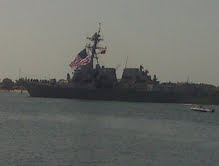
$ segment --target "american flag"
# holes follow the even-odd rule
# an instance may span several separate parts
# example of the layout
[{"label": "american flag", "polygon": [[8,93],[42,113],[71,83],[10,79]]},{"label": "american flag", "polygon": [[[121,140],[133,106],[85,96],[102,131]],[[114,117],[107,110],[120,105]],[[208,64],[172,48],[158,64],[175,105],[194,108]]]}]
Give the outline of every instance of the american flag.
[{"label": "american flag", "polygon": [[73,69],[74,69],[74,70],[78,68],[82,65],[86,65],[90,63],[91,59],[91,56],[87,54],[87,53],[86,49],[85,49],[81,51],[76,57],[74,61],[73,60],[69,66]]}]

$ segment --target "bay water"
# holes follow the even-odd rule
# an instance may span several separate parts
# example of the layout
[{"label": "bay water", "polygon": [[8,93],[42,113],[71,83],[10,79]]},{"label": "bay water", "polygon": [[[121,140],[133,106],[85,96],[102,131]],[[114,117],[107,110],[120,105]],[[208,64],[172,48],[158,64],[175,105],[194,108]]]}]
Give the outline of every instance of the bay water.
[{"label": "bay water", "polygon": [[219,166],[219,107],[215,105],[216,113],[206,113],[191,111],[189,105],[177,104],[141,103],[102,101],[97,101],[65,99],[33,98],[29,97],[28,93],[0,92],[0,165],[5,166],[45,166],[49,165],[56,166],[142,166],[202,166]]}]

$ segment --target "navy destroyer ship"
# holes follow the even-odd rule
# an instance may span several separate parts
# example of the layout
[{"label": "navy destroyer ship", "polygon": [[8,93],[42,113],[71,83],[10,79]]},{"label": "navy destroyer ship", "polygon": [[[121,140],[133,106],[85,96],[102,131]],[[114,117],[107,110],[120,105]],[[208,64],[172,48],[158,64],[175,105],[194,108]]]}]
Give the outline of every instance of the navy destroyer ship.
[{"label": "navy destroyer ship", "polygon": [[184,84],[160,83],[157,79],[156,74],[152,77],[146,69],[141,65],[137,68],[124,68],[121,79],[117,79],[116,68],[110,68],[100,65],[98,58],[100,54],[104,54],[106,51],[106,47],[100,47],[103,40],[100,27],[96,33],[92,37],[88,37],[89,42],[82,51],[78,54],[73,62],[69,65],[73,70],[72,77],[69,73],[66,80],[56,81],[55,79],[51,80],[41,80],[33,79],[24,81],[24,85],[31,97],[65,98],[100,100],[134,101],[135,102],[148,102],[171,103],[186,103],[215,104],[219,104],[219,94],[211,85],[207,90],[200,85],[186,83]]}]

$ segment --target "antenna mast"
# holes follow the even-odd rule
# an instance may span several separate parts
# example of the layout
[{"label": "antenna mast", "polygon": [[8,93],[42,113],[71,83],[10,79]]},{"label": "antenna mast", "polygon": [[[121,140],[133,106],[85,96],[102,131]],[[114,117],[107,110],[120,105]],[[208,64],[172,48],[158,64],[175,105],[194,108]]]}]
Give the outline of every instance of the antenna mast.
[{"label": "antenna mast", "polygon": [[19,81],[21,78],[21,68],[19,68]]},{"label": "antenna mast", "polygon": [[189,83],[190,79],[188,74],[187,79],[187,83]]},{"label": "antenna mast", "polygon": [[128,56],[127,56],[125,66],[126,69],[128,61]]},{"label": "antenna mast", "polygon": [[98,47],[98,43],[101,41],[103,41],[103,39],[102,39],[100,34],[101,30],[101,23],[99,23],[98,31],[91,37],[86,38],[88,39],[92,42],[94,43],[91,45],[87,45],[86,47],[91,50],[91,68],[93,68],[93,59],[95,58],[97,62],[97,64],[99,64],[98,59],[97,53],[96,50],[101,49],[105,49],[101,47]]}]

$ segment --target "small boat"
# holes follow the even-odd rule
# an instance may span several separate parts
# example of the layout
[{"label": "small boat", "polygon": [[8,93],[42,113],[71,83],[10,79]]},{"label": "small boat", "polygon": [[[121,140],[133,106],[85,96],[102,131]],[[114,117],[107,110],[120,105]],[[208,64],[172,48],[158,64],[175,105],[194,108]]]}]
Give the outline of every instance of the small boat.
[{"label": "small boat", "polygon": [[192,106],[190,109],[194,111],[207,112],[215,112],[215,109],[213,108],[206,108],[200,105],[201,106]]}]

